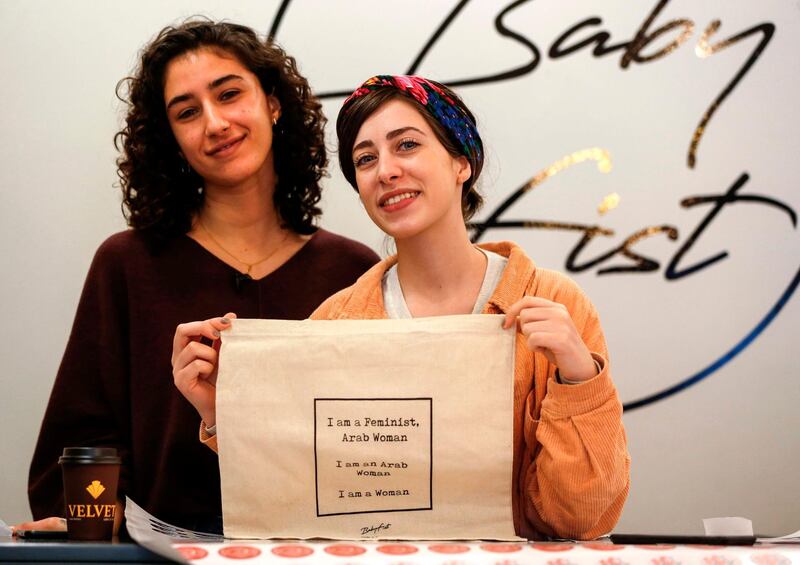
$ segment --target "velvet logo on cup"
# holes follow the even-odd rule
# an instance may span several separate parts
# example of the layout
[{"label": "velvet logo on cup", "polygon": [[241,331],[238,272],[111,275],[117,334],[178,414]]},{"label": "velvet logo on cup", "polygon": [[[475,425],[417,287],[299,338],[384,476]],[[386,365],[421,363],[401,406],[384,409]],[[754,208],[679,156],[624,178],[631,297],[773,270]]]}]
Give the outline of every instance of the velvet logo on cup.
[{"label": "velvet logo on cup", "polygon": [[106,489],[99,480],[93,480],[91,484],[85,488],[94,499],[97,499]]},{"label": "velvet logo on cup", "polygon": [[65,448],[59,462],[62,467],[68,535],[70,539],[89,540],[105,540],[112,538],[114,521],[116,516],[116,493],[121,460],[115,448],[70,447]]}]

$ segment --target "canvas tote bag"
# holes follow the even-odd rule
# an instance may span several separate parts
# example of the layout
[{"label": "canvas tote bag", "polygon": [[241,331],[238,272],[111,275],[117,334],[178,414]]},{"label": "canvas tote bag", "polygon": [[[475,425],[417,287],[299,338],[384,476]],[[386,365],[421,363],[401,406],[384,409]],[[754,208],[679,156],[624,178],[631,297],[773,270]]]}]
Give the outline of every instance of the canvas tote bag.
[{"label": "canvas tote bag", "polygon": [[511,499],[514,344],[514,329],[502,330],[502,316],[469,315],[395,320],[292,321],[235,319],[222,338],[217,386],[217,419],[225,537],[237,538],[432,539],[515,539]]}]

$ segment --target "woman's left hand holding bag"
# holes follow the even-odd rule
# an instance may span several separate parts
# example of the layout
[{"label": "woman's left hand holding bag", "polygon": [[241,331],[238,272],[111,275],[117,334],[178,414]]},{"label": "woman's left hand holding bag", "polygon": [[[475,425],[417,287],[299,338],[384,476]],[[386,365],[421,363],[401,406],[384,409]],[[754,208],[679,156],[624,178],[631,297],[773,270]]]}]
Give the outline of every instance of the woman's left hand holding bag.
[{"label": "woman's left hand holding bag", "polygon": [[572,383],[579,383],[590,379],[597,375],[597,367],[591,354],[580,335],[566,307],[559,303],[533,296],[526,296],[511,306],[506,315],[503,327],[510,328],[518,318],[520,330],[527,340],[529,349],[534,352],[541,352],[557,367],[562,378]]}]

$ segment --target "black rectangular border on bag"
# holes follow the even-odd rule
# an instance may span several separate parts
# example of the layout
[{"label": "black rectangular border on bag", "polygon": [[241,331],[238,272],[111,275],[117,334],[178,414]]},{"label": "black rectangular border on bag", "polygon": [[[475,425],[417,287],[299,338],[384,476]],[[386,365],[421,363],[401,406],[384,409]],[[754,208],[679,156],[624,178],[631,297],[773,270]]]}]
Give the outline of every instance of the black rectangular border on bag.
[{"label": "black rectangular border on bag", "polygon": [[[314,449],[316,509],[317,517],[323,517],[345,515],[402,512],[421,511],[432,510],[433,484],[433,397],[408,397],[404,398],[392,397],[384,398],[314,398]],[[317,423],[318,403],[327,401],[427,401],[429,405],[430,425],[430,436],[429,441],[430,455],[429,459],[430,465],[428,472],[429,486],[429,495],[428,506],[424,507],[395,509],[389,509],[331,513],[320,513],[319,500],[319,490],[317,446]]]}]

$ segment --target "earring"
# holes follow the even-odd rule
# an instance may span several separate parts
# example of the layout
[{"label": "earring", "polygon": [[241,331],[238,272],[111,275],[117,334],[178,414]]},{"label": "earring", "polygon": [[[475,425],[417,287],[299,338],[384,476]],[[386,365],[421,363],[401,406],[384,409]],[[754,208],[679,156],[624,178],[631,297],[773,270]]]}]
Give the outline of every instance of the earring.
[{"label": "earring", "polygon": [[181,162],[180,166],[180,170],[181,174],[185,175],[189,175],[192,173],[192,169],[188,162],[188,161],[182,159]]},{"label": "earring", "polygon": [[278,117],[277,116],[273,116],[272,123],[273,127],[276,126],[278,119]]}]

